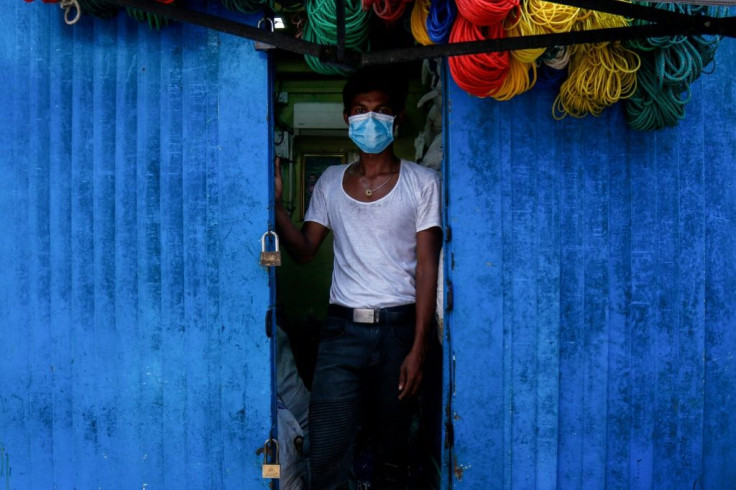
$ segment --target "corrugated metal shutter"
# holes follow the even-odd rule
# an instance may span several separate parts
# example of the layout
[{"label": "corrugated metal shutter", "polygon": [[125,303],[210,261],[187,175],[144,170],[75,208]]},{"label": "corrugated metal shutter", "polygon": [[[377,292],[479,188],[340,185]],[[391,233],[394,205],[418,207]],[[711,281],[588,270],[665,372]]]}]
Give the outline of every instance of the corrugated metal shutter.
[{"label": "corrugated metal shutter", "polygon": [[695,85],[685,120],[676,128],[653,133],[637,133],[626,128],[620,107],[607,110],[601,118],[552,120],[553,91],[529,93],[504,103],[470,97],[450,83],[447,161],[448,221],[453,233],[446,261],[453,287],[454,309],[449,316],[453,373],[451,399],[455,438],[449,476],[457,489],[521,488],[599,489],[604,488],[736,488],[736,414],[736,195],[736,83],[733,78],[736,44],[726,38],[720,46],[715,73],[703,76]]},{"label": "corrugated metal shutter", "polygon": [[159,33],[122,15],[108,22],[85,18],[73,28],[64,26],[58,6],[13,2],[1,11],[3,114],[0,123],[3,175],[0,179],[0,360],[0,449],[3,479],[12,488],[253,488],[261,486],[259,449],[271,429],[270,394],[270,341],[265,337],[264,321],[269,302],[268,273],[258,265],[261,235],[268,227],[269,86],[266,57],[245,40],[189,26],[173,25]]}]

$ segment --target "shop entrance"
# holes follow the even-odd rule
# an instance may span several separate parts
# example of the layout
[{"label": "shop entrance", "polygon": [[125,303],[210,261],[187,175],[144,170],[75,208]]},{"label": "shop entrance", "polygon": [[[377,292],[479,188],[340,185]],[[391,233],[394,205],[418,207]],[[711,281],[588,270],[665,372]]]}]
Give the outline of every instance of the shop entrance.
[{"label": "shop entrance", "polygon": [[[274,155],[279,158],[284,186],[283,203],[297,228],[301,228],[315,182],[328,166],[350,164],[358,159],[357,149],[350,140],[343,116],[342,90],[347,76],[342,73],[321,73],[301,56],[274,50],[273,57]],[[305,265],[296,265],[287,254],[283,254],[282,265],[276,272],[277,343],[275,355],[279,438],[283,447],[281,489],[301,489],[300,478],[306,478],[306,459],[308,455],[308,432],[307,421],[308,403],[321,327],[327,311],[333,266],[332,237],[330,233],[313,261]],[[394,148],[397,156],[441,171],[442,149],[441,62],[420,61],[396,69],[404,72],[409,82],[409,95],[406,106],[407,115],[395,138]],[[441,463],[441,423],[440,408],[442,396],[441,354],[438,348],[428,365],[422,415],[416,419],[416,457],[412,464],[412,488],[425,490],[439,487]],[[370,488],[372,456],[369,431],[361,431],[358,438],[353,473],[354,488]],[[438,306],[440,320],[443,309]],[[440,286],[438,296],[443,298]]]}]

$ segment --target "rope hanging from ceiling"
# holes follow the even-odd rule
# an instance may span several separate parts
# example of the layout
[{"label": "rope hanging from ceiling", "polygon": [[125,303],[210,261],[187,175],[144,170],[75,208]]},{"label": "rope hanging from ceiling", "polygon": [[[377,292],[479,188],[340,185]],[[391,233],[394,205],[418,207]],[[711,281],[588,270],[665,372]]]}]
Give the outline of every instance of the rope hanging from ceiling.
[{"label": "rope hanging from ceiling", "polygon": [[[553,117],[598,115],[616,102],[623,101],[627,120],[632,129],[651,130],[674,125],[684,117],[684,107],[690,99],[692,83],[712,65],[721,37],[701,35],[678,35],[635,41],[601,43],[449,56],[448,61],[451,75],[459,87],[473,95],[506,101],[535,87],[560,87],[552,108]],[[628,19],[619,15],[541,0],[345,0],[344,49],[363,53],[370,50],[370,16],[375,16],[389,24],[404,25],[418,44],[425,45],[487,40],[646,25],[649,21]],[[301,24],[296,36],[315,44],[334,46],[338,44],[336,0],[219,0],[225,9],[251,14],[267,8],[273,12],[305,12],[306,21]],[[730,9],[717,5],[732,4],[734,0],[699,0],[696,6],[685,2],[635,2],[631,3],[694,17],[704,15],[715,18],[726,17]],[[105,18],[115,15],[119,8],[113,0],[73,0],[78,12]],[[331,75],[346,75],[351,68],[326,63],[314,56],[304,55],[308,66],[316,72]],[[169,23],[165,17],[127,7],[128,14],[156,29]],[[170,4],[175,0],[154,0],[159,3]],[[59,3],[59,0],[42,0],[46,3]]]},{"label": "rope hanging from ceiling", "polygon": [[[302,39],[322,45],[337,45],[337,16],[335,0],[307,0],[306,5],[307,21],[302,32]],[[345,0],[345,47],[362,52],[369,48],[368,12],[364,11],[360,0]],[[345,68],[324,63],[314,56],[306,55],[305,59],[310,68],[319,73],[331,75],[346,75],[350,71]]]},{"label": "rope hanging from ceiling", "polygon": [[375,15],[386,22],[392,23],[398,21],[403,15],[407,7],[413,0],[363,0],[363,9],[367,11],[372,9]]},{"label": "rope hanging from ceiling", "polygon": [[[471,94],[480,97],[485,97],[496,94],[502,86],[510,68],[509,61],[509,52],[492,52],[450,57],[449,62],[450,71],[454,80],[462,89]],[[480,26],[473,24],[462,16],[458,16],[454,22],[449,41],[452,43],[504,38],[507,34],[500,23],[493,26]]]},{"label": "rope hanging from ceiling", "polygon": [[412,34],[415,40],[424,46],[435,44],[429,36],[427,28],[427,21],[430,9],[429,8],[430,4],[429,0],[416,0],[412,11],[410,24]]},{"label": "rope hanging from ceiling", "polygon": [[449,40],[452,26],[457,16],[457,8],[455,4],[455,0],[430,0],[429,15],[427,19],[427,32],[429,37],[434,43],[443,44]]},{"label": "rope hanging from ceiling", "polygon": [[[630,41],[626,43],[630,48],[641,53],[642,65],[637,73],[638,88],[625,105],[627,123],[635,130],[654,130],[676,125],[685,115],[684,107],[689,102],[691,94],[691,84],[705,72],[705,68],[713,62],[720,38],[716,36],[693,35],[656,38]],[[707,15],[713,17],[725,17],[729,10],[716,6],[707,7],[678,4],[657,4],[660,8],[692,15]],[[634,25],[640,25],[642,21],[634,21]]]},{"label": "rope hanging from ceiling", "polygon": [[[160,29],[166,26],[170,23],[169,19],[163,16],[128,7],[126,10],[129,15],[140,22],[147,22],[150,29]],[[175,0],[155,0],[158,2],[164,4],[174,4]]]}]

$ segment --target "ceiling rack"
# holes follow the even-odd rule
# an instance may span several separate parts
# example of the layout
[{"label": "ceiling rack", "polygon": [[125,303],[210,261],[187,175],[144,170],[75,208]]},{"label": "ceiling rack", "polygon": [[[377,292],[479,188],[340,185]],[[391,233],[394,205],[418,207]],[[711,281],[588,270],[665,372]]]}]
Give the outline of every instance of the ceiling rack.
[{"label": "ceiling rack", "polygon": [[322,62],[353,68],[366,65],[398,63],[430,58],[446,57],[478,53],[538,48],[576,44],[641,39],[650,37],[703,34],[736,37],[736,17],[719,18],[704,16],[695,16],[617,0],[549,0],[556,3],[648,21],[652,24],[601,29],[457,43],[383,49],[362,53],[345,48],[345,27],[344,16],[345,0],[336,0],[337,12],[337,45],[322,45],[297,39],[291,36],[198,11],[148,0],[106,0],[111,4],[128,7],[163,16],[176,21],[193,24],[266,44],[292,53],[315,56]]}]

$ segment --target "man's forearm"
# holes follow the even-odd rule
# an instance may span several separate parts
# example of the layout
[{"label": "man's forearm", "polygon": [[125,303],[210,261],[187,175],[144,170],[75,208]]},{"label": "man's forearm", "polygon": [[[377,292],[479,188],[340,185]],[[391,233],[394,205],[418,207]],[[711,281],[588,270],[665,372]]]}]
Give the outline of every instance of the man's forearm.
[{"label": "man's forearm", "polygon": [[302,259],[305,246],[305,238],[301,232],[292,221],[291,217],[285,208],[282,203],[278,202],[275,207],[276,231],[285,250],[294,261],[298,263],[306,262]]},{"label": "man's forearm", "polygon": [[415,338],[413,348],[426,351],[435,322],[434,314],[436,305],[436,292],[437,270],[435,266],[434,274],[428,270],[427,277],[423,278],[417,277]]},{"label": "man's forearm", "polygon": [[277,202],[275,206],[276,230],[284,249],[297,264],[304,264],[310,262],[314,257],[318,249],[328,232],[327,228],[312,222],[306,222],[300,231],[292,221],[291,217],[281,202]]},{"label": "man's forearm", "polygon": [[441,246],[441,228],[432,228],[418,233],[417,250],[417,265],[415,278],[416,292],[416,316],[414,349],[420,349],[424,352],[429,342],[429,336],[435,324],[435,318],[439,257]]}]

